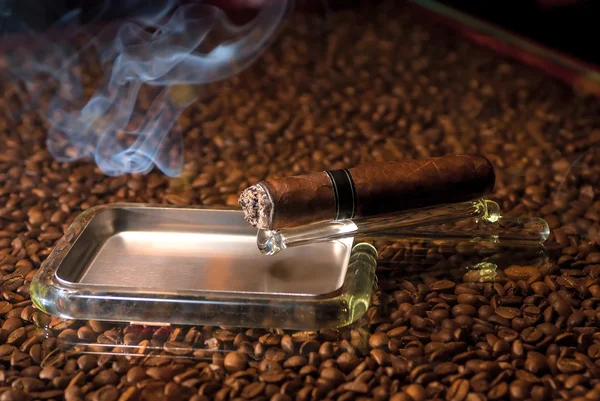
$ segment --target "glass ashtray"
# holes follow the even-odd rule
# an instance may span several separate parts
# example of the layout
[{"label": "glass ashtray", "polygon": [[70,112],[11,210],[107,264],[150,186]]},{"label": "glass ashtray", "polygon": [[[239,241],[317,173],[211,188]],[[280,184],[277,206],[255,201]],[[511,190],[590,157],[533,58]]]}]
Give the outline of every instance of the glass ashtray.
[{"label": "glass ashtray", "polygon": [[78,216],[44,262],[31,284],[31,297],[36,307],[46,313],[68,319],[93,320],[152,325],[204,325],[228,327],[275,327],[283,329],[310,330],[333,328],[349,325],[361,318],[367,310],[374,287],[378,251],[369,243],[357,243],[352,236],[317,242],[288,250],[278,255],[264,256],[256,247],[256,231],[245,222],[242,211],[217,208],[204,208],[134,204],[112,204],[92,208]]}]

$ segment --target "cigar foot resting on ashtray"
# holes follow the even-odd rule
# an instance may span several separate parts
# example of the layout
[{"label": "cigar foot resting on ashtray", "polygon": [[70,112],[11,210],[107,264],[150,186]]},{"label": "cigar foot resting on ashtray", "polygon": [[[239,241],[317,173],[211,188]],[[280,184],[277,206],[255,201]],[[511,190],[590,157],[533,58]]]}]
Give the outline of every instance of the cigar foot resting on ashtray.
[{"label": "cigar foot resting on ashtray", "polygon": [[368,217],[437,205],[466,201],[482,196],[493,189],[495,181],[494,167],[485,157],[476,155],[450,155],[440,157],[361,165],[349,169],[326,171],[309,174],[265,180],[244,190],[239,197],[239,204],[248,223],[254,227],[264,230],[279,230],[327,221]]}]

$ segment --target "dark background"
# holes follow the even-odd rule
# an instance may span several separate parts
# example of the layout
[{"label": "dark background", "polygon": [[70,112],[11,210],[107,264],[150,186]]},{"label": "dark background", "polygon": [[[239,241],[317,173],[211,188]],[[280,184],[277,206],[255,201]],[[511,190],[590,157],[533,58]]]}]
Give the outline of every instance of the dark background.
[{"label": "dark background", "polygon": [[[600,54],[596,40],[598,36],[598,17],[600,13],[600,1],[594,0],[487,0],[483,1],[467,0],[412,0],[407,2],[413,4],[438,3],[449,6],[530,39],[540,44],[591,64],[600,65]],[[55,24],[68,13],[78,9],[77,24],[102,23],[110,20],[127,18],[149,7],[156,3],[139,0],[120,1],[116,0],[62,0],[56,1],[11,0],[0,2],[0,36],[23,31],[25,25],[35,31],[43,31]],[[296,6],[305,10],[309,9],[318,12],[327,12],[343,8],[359,7],[363,8],[375,7],[382,1],[376,0],[367,1],[355,0],[296,0]],[[219,4],[231,10],[242,0],[212,0],[205,3]],[[401,0],[397,1],[399,7],[405,6],[407,1]]]},{"label": "dark background", "polygon": [[434,0],[430,2],[438,2],[478,17],[515,33],[529,38],[543,45],[553,48],[589,63],[600,65],[600,53],[597,41],[599,29],[600,1],[594,0],[573,0],[556,6],[557,2],[538,0],[487,0],[483,1],[463,0]]}]

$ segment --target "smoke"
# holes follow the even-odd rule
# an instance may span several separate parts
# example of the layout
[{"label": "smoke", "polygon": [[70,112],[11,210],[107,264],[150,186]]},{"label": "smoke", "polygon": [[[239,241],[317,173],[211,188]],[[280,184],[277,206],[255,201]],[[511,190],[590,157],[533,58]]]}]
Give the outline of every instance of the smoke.
[{"label": "smoke", "polygon": [[[200,1],[183,4],[176,0],[145,2],[131,0],[126,3],[106,1],[87,25],[82,23],[83,9],[71,10],[54,22],[50,32],[61,32],[57,35],[36,31],[10,9],[4,9],[1,17],[29,37],[27,43],[4,56],[4,64],[27,88],[27,98],[21,101],[40,110],[50,129],[47,136],[47,147],[56,161],[67,162],[90,157],[106,175],[114,176],[130,173],[144,174],[157,167],[166,175],[174,177],[180,174],[183,164],[182,133],[174,128],[181,113],[193,102],[203,98],[208,93],[207,86],[235,76],[256,60],[269,45],[290,8],[293,0],[267,1],[251,21],[243,24],[234,24],[219,7]],[[98,31],[94,29],[115,6],[122,10],[117,23],[113,22]]]}]

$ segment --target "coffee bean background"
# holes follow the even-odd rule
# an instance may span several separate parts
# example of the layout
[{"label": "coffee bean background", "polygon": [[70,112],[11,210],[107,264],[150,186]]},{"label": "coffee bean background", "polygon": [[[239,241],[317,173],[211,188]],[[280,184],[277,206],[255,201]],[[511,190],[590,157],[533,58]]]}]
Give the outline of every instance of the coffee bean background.
[{"label": "coffee bean background", "polygon": [[[147,175],[106,177],[91,163],[60,164],[51,158],[44,143],[47,128],[34,111],[19,112],[26,92],[15,82],[3,81],[0,101],[0,401],[44,399],[91,400],[319,400],[465,401],[502,400],[594,400],[600,398],[600,189],[600,101],[582,96],[540,72],[481,49],[450,31],[419,20],[412,11],[384,4],[378,8],[338,11],[326,20],[315,14],[296,14],[274,46],[250,69],[227,82],[213,96],[189,108],[179,121],[185,136],[185,168],[182,176],[173,180],[155,171]],[[501,269],[489,276],[463,271],[473,256],[466,247],[440,250],[423,244],[381,244],[377,290],[366,316],[353,327],[312,332],[205,327],[150,328],[92,321],[71,321],[45,315],[31,306],[29,283],[66,228],[80,212],[95,205],[122,201],[185,205],[235,205],[240,190],[264,178],[351,166],[357,163],[470,152],[486,155],[497,168],[497,185],[492,196],[509,216],[544,216],[552,230],[544,259],[538,262],[530,250],[498,249]]]}]

